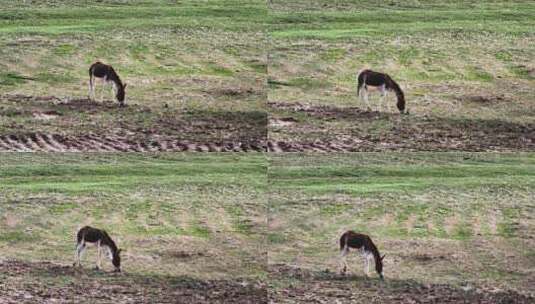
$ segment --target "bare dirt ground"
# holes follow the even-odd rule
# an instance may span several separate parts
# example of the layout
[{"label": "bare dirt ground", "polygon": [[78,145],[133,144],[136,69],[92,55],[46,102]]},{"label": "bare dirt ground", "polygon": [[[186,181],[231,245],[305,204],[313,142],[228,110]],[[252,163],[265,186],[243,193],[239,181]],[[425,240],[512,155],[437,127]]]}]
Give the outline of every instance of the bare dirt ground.
[{"label": "bare dirt ground", "polygon": [[183,111],[166,107],[159,109],[137,105],[128,105],[122,108],[115,102],[96,102],[85,99],[75,99],[63,100],[53,96],[6,95],[1,97],[4,101],[5,106],[0,107],[0,117],[4,117],[0,123],[0,151],[92,152],[107,151],[127,152],[162,151],[197,151],[201,152],[250,151],[266,151],[266,132],[267,119],[265,114],[261,112]]},{"label": "bare dirt ground", "polygon": [[[430,115],[429,116],[403,115],[364,110],[354,107],[314,106],[297,103],[289,104],[272,102],[267,104],[270,108],[268,150],[272,152],[293,152],[312,151],[323,152],[346,151],[356,152],[377,151],[533,151],[535,147],[535,125],[530,123],[520,124],[497,120],[460,119],[442,118]],[[374,129],[373,123],[378,124]]]},{"label": "bare dirt ground", "polygon": [[90,269],[76,269],[70,266],[61,265],[47,262],[39,262],[31,263],[15,261],[1,261],[0,266],[0,276],[2,280],[0,284],[0,303],[148,303],[267,303],[267,289],[262,283],[236,280],[223,280],[203,281],[185,277],[172,277],[152,276],[124,273],[106,273]]},{"label": "bare dirt ground", "polygon": [[286,283],[274,285],[277,286],[270,290],[269,298],[274,303],[404,303],[479,303],[483,304],[510,303],[520,304],[525,303],[533,303],[535,298],[520,294],[511,290],[499,290],[469,286],[459,287],[442,284],[422,284],[415,281],[405,280],[391,280],[387,279],[383,282],[375,278],[367,279],[361,276],[349,275],[344,276],[327,270],[323,271],[312,271],[280,264],[270,265],[270,275],[276,281],[286,281]]}]

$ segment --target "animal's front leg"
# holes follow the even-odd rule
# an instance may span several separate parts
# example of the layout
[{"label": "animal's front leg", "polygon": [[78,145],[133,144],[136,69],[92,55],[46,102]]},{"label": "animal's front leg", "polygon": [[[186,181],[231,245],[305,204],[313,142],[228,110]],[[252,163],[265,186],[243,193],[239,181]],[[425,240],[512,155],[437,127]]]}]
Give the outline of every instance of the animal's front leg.
[{"label": "animal's front leg", "polygon": [[105,78],[103,78],[101,83],[100,96],[100,102],[103,102],[104,100],[103,98],[104,92],[106,88],[105,89],[106,83],[106,82]]},{"label": "animal's front leg", "polygon": [[370,275],[370,261],[371,257],[369,254],[367,257],[367,270],[366,274],[368,278]]},{"label": "animal's front leg", "polygon": [[99,240],[97,243],[97,264],[96,268],[98,271],[101,267],[101,243]]},{"label": "animal's front leg", "polygon": [[370,276],[368,274],[369,267],[368,262],[368,260],[365,256],[364,258],[364,270],[363,268],[364,273],[366,276],[366,277]]},{"label": "animal's front leg", "polygon": [[379,87],[380,95],[379,103],[378,107],[378,111],[380,112],[384,110],[386,113],[387,107],[386,109],[385,105],[386,89],[384,83],[383,85]]},{"label": "animal's front leg", "polygon": [[113,101],[113,96],[115,96],[115,92],[116,92],[115,86],[114,84],[110,84],[110,90],[112,98]]}]

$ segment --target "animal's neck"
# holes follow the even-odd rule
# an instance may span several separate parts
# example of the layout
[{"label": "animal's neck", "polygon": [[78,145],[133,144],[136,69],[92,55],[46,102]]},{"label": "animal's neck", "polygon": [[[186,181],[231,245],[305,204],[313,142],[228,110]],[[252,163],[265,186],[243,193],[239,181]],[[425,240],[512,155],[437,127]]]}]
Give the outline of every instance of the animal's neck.
[{"label": "animal's neck", "polygon": [[111,79],[114,83],[117,90],[119,90],[123,88],[123,85],[121,81],[118,77],[115,77]]},{"label": "animal's neck", "polygon": [[400,89],[396,82],[395,82],[388,76],[387,75],[385,82],[387,89],[388,89],[392,90],[396,92],[396,94],[399,94],[401,90]]},{"label": "animal's neck", "polygon": [[109,75],[107,76],[108,80],[113,82],[115,85],[117,89],[119,89],[123,87],[122,81],[121,80],[117,74],[114,70],[110,70],[112,71],[109,71]]},{"label": "animal's neck", "polygon": [[374,243],[370,240],[365,245],[366,252],[367,251],[368,251],[372,253],[376,262],[380,259],[380,254],[377,248]]},{"label": "animal's neck", "polygon": [[101,245],[109,247],[113,254],[114,253],[117,251],[117,248],[113,240],[107,236],[105,235],[104,235],[101,241]]}]

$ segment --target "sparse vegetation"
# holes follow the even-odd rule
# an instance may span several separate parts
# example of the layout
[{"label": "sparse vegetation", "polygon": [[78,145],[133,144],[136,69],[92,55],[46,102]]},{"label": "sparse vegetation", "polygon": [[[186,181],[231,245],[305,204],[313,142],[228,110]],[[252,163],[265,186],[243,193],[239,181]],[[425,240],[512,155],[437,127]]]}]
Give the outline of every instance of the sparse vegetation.
[{"label": "sparse vegetation", "polygon": [[[298,1],[270,1],[272,47],[270,51],[269,72],[270,85],[268,95],[271,122],[269,136],[269,141],[285,143],[279,147],[285,151],[310,151],[318,148],[329,151],[426,150],[452,150],[489,151],[534,150],[533,133],[523,129],[535,129],[533,97],[535,93],[534,66],[535,5],[529,1],[323,1]],[[356,72],[365,68],[386,72],[399,82],[406,93],[408,117],[400,117],[397,113],[394,94],[390,94],[387,110],[382,106],[381,113],[369,113],[363,102],[356,97]],[[280,127],[277,120],[294,116],[298,121]],[[371,100],[377,110],[378,94],[372,95]],[[486,142],[486,138],[493,138],[494,146]],[[341,112],[337,115],[322,112]],[[307,79],[304,83],[295,79]],[[501,128],[493,128],[497,122]],[[460,132],[467,137],[458,137]]]},{"label": "sparse vegetation", "polygon": [[[121,143],[157,140],[160,135],[168,135],[181,140],[247,142],[265,140],[266,116],[265,111],[266,47],[265,30],[267,7],[263,1],[217,1],[51,1],[0,1],[0,59],[0,136],[27,135],[38,133],[79,136],[83,134],[92,134],[98,137],[122,136]],[[97,60],[113,65],[123,81],[127,83],[126,100],[129,110],[119,111],[109,88],[104,91],[105,105],[95,105],[88,101],[88,67]],[[203,135],[189,129],[188,125],[199,124],[201,130],[203,122],[210,127],[208,133]],[[241,122],[230,118],[220,123],[211,120],[217,117],[224,119],[232,114],[241,115]],[[235,137],[235,129],[249,129],[249,135]],[[175,128],[157,122],[171,118]],[[41,112],[54,111],[62,115],[48,115],[45,120]],[[101,87],[97,86],[96,97],[100,98]],[[84,106],[89,106],[97,110],[88,112]],[[138,128],[146,128],[155,132],[145,132]],[[129,126],[130,122],[136,122],[137,127]]]},{"label": "sparse vegetation", "polygon": [[[265,221],[266,159],[259,155],[224,155],[160,154],[117,154],[6,154],[0,159],[0,268],[7,277],[0,285],[3,299],[15,299],[20,292],[30,294],[34,300],[55,297],[55,293],[64,290],[65,294],[57,300],[65,301],[76,296],[61,280],[81,287],[86,278],[101,286],[112,280],[118,289],[132,294],[142,281],[151,281],[167,290],[158,295],[159,299],[171,298],[174,289],[190,288],[188,284],[228,284],[228,290],[222,287],[223,292],[238,292],[262,302],[266,290],[259,287],[265,279],[266,265]],[[83,262],[85,269],[80,271],[72,270],[76,231],[85,224],[106,229],[124,250],[123,259],[124,278],[109,274],[113,267],[106,259],[103,273],[93,271],[96,256],[94,246],[89,246]],[[11,265],[29,270],[31,276],[10,269]],[[207,290],[208,297],[218,298],[217,293]],[[51,289],[43,294],[38,291],[44,286]],[[240,285],[242,281],[253,289]],[[147,290],[158,291],[154,286]],[[132,279],[135,285],[128,287]],[[240,303],[240,295],[235,300]]]},{"label": "sparse vegetation", "polygon": [[[529,270],[534,267],[532,253],[535,226],[532,204],[535,182],[535,160],[532,154],[470,154],[462,153],[440,154],[413,153],[397,154],[361,154],[303,155],[270,155],[269,182],[270,203],[269,218],[269,265],[274,277],[274,295],[276,303],[288,301],[287,295],[292,294],[300,300],[313,298],[318,301],[333,302],[336,295],[347,292],[348,302],[355,297],[389,299],[397,294],[401,304],[422,292],[428,294],[434,291],[421,291],[420,286],[448,285],[451,290],[435,293],[442,303],[446,303],[457,295],[467,300],[470,295],[456,289],[467,287],[477,290],[499,288],[533,296],[530,285],[532,276]],[[358,254],[352,254],[351,262],[353,275],[345,279],[338,274],[338,238],[346,230],[355,230],[372,235],[382,254],[386,253],[385,264],[386,284],[379,296],[373,286],[379,283],[374,279],[366,280],[362,272],[362,261]],[[401,296],[400,286],[414,292]],[[519,303],[528,303],[526,299],[519,298]]]}]

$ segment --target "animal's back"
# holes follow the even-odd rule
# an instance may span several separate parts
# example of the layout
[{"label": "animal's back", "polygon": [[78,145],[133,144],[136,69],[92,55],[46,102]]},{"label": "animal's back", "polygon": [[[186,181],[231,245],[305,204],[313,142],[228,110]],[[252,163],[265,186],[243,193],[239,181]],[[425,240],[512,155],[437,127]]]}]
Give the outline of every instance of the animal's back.
[{"label": "animal's back", "polygon": [[353,248],[359,249],[363,247],[364,245],[365,249],[368,249],[368,245],[371,241],[370,237],[367,235],[359,233],[357,233],[353,231],[346,231],[342,236],[340,240],[341,249],[342,247],[343,249],[343,245],[347,244],[348,247]]},{"label": "animal's back", "polygon": [[109,74],[114,71],[112,67],[103,63],[99,61],[97,61],[90,66],[89,70],[89,74],[99,78],[101,78]]},{"label": "animal's back", "polygon": [[77,241],[80,242],[83,240],[90,243],[98,241],[101,237],[103,233],[99,230],[95,228],[89,226],[85,226],[78,231],[77,237]]}]

